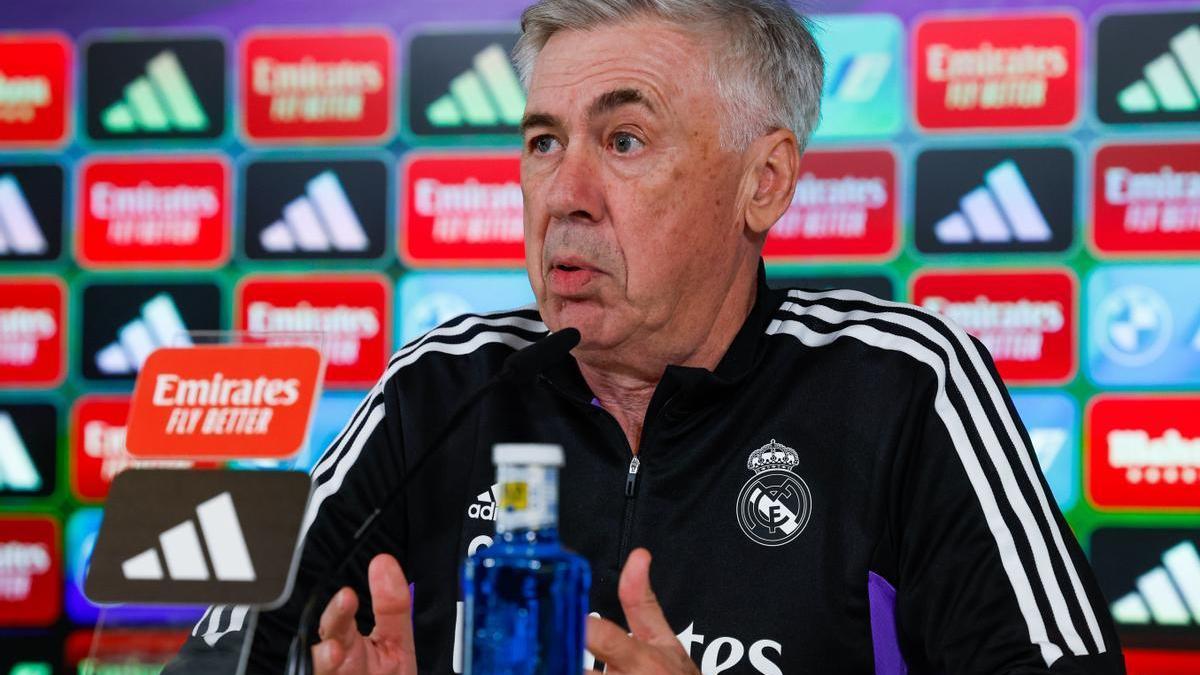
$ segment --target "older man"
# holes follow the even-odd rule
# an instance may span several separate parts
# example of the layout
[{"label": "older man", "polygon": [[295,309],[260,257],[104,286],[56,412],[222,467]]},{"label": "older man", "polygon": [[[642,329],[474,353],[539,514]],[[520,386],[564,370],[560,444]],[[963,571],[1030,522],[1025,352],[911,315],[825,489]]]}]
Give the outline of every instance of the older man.
[{"label": "older man", "polygon": [[[458,318],[403,349],[317,469],[299,578],[292,602],[258,620],[250,670],[280,669],[305,594],[334,567],[352,534],[397,485],[462,394],[495,373],[512,350],[569,325],[583,334],[573,358],[522,390],[486,398],[411,486],[343,587],[325,606],[313,655],[318,673],[458,672],[462,635],[457,571],[466,553],[491,542],[489,448],[497,441],[550,441],[567,448],[560,504],[562,539],[591,560],[594,580],[588,647],[614,673],[918,673],[1123,673],[1120,648],[1089,569],[1040,475],[1026,435],[985,351],[959,329],[915,308],[848,292],[769,291],[759,256],[768,231],[790,205],[802,150],[817,119],[823,61],[803,21],[781,0],[543,0],[525,11],[517,58],[529,90],[522,158],[527,269],[538,303],[534,309]],[[178,670],[245,632],[236,608],[217,607],[198,624]]]}]

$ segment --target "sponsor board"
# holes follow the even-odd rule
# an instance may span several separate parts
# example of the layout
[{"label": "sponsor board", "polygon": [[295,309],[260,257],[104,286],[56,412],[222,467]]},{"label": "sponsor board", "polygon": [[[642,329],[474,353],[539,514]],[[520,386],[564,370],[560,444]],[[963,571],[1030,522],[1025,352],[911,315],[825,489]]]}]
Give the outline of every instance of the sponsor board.
[{"label": "sponsor board", "polygon": [[335,388],[370,387],[382,376],[391,348],[391,299],[390,284],[385,276],[372,274],[347,274],[343,275],[248,275],[238,285],[235,318],[236,329],[246,332],[245,340],[268,343],[296,343],[296,333],[306,340],[318,335],[325,360],[325,384]]},{"label": "sponsor board", "polygon": [[1087,308],[1088,322],[1086,359],[1088,376],[1099,386],[1136,386],[1183,387],[1200,385],[1200,297],[1195,290],[1200,280],[1200,265],[1189,264],[1111,265],[1095,269],[1087,280]]},{"label": "sponsor board", "polygon": [[913,71],[916,124],[931,132],[971,129],[1019,129],[1062,128],[1071,125],[1078,115],[1081,28],[1078,16],[1069,12],[1022,13],[932,16],[918,20],[913,33]]},{"label": "sponsor board", "polygon": [[893,256],[898,248],[898,201],[896,196],[897,176],[896,157],[890,150],[814,150],[804,152],[800,167],[800,176],[789,208],[770,230],[763,253],[767,262],[787,260],[810,261],[831,259],[881,259]]},{"label": "sponsor board", "polygon": [[174,156],[89,158],[81,164],[78,182],[76,253],[82,266],[100,268],[162,267],[171,266],[219,267],[229,258],[230,220],[230,177],[227,161],[220,155]]},{"label": "sponsor board", "polygon": [[903,28],[898,19],[891,14],[846,14],[820,16],[818,20],[821,29],[816,32],[816,38],[826,61],[826,66],[821,106],[822,118],[814,134],[817,139],[890,136],[902,129],[904,112],[903,95]]},{"label": "sponsor board", "polygon": [[76,304],[82,317],[78,343],[79,372],[85,380],[131,382],[150,353],[161,346],[191,346],[193,331],[216,331],[223,328],[223,291],[214,283],[172,281],[159,283],[102,283],[92,282],[84,284]]},{"label": "sponsor board", "polygon": [[276,30],[251,32],[241,42],[240,67],[240,93],[243,132],[253,142],[291,142],[299,140],[380,141],[388,137],[391,127],[394,85],[392,36],[389,31],[373,29],[340,29],[336,30]]},{"label": "sponsor board", "polygon": [[1076,371],[1075,338],[1077,282],[1070,272],[1055,270],[1016,271],[959,271],[918,272],[913,278],[911,298],[913,303],[944,316],[981,341],[990,353],[1002,378],[1009,384],[1062,384],[1072,379]]},{"label": "sponsor board", "polygon": [[1133,527],[1101,527],[1091,534],[1090,560],[1101,590],[1108,603],[1123,646],[1159,649],[1200,649],[1200,555],[1200,530],[1185,528]]},{"label": "sponsor board", "polygon": [[932,148],[921,151],[916,158],[915,196],[913,209],[914,245],[919,252],[930,254],[954,254],[1063,252],[1074,243],[1076,190],[1075,155],[1069,147],[1048,146],[1044,147]]},{"label": "sponsor board", "polygon": [[53,387],[61,383],[65,375],[65,352],[67,324],[65,283],[54,277],[2,277],[0,281],[0,387]]},{"label": "sponsor board", "polygon": [[72,88],[71,73],[73,62],[73,46],[66,36],[55,33],[0,33],[0,145],[56,146],[67,142],[70,129],[70,117]]},{"label": "sponsor board", "polygon": [[881,274],[869,274],[847,275],[840,274],[820,275],[796,275],[780,273],[776,275],[769,272],[767,281],[770,288],[785,289],[808,289],[821,291],[843,289],[861,292],[883,300],[891,301],[895,299],[895,283],[891,277]]},{"label": "sponsor board", "polygon": [[58,521],[45,516],[0,514],[0,627],[36,627],[47,626],[55,622],[59,616],[61,597],[60,582],[61,552]]},{"label": "sponsor board", "polygon": [[71,485],[74,496],[82,502],[97,502],[106,498],[112,481],[118,473],[129,468],[164,468],[185,469],[195,467],[214,468],[217,464],[184,460],[135,458],[127,452],[125,443],[130,403],[130,397],[126,395],[101,395],[89,394],[77,398],[72,409],[70,434],[71,456]]},{"label": "sponsor board", "polygon": [[0,164],[0,267],[11,263],[48,261],[58,259],[62,250],[64,215],[65,178],[63,168],[56,164],[5,164]]},{"label": "sponsor board", "polygon": [[199,345],[185,348],[162,347],[148,356],[135,385],[127,426],[126,449],[135,457],[190,458],[280,458],[294,455],[304,444],[315,399],[319,394],[321,374],[321,354],[315,347],[299,345]]},{"label": "sponsor board", "polygon": [[1091,243],[1100,255],[1120,255],[1147,254],[1169,256],[1200,254],[1200,143],[1173,142],[1169,144],[1160,142],[1147,144],[1112,144],[1101,146],[1095,153],[1092,164]]},{"label": "sponsor board", "polygon": [[219,37],[193,34],[175,36],[157,35],[143,39],[105,38],[90,41],[83,47],[85,76],[84,113],[87,136],[94,141],[117,141],[211,139],[223,136],[226,125],[226,46]]},{"label": "sponsor board", "polygon": [[1078,429],[1078,408],[1073,398],[1064,392],[1018,392],[1012,394],[1012,400],[1025,427],[1040,467],[1060,510],[1067,511],[1073,507],[1078,499],[1077,486],[1079,482],[1080,452]]},{"label": "sponsor board", "polygon": [[478,31],[425,31],[415,33],[409,41],[405,61],[408,65],[404,85],[402,111],[404,133],[416,144],[440,143],[519,143],[518,126],[525,109],[525,94],[510,56],[519,34],[516,30],[482,30]]},{"label": "sponsor board", "polygon": [[518,153],[456,153],[408,155],[403,169],[402,186],[403,218],[400,257],[410,265],[524,265],[523,200],[520,183],[520,158]]},{"label": "sponsor board", "polygon": [[47,497],[55,492],[58,461],[58,411],[55,405],[48,403],[0,403],[0,497],[8,498],[21,497],[32,498]]},{"label": "sponsor board", "polygon": [[299,550],[296,544],[311,486],[309,475],[297,471],[225,471],[136,469],[121,473],[113,483],[83,589],[87,597],[98,603],[204,603],[273,606],[287,596],[293,579]]},{"label": "sponsor board", "polygon": [[72,621],[79,624],[93,624],[100,620],[102,610],[105,625],[130,624],[175,624],[194,623],[205,610],[199,606],[143,606],[126,604],[102,607],[91,602],[83,593],[84,582],[103,517],[103,510],[99,508],[84,508],[74,512],[67,521],[65,533],[65,549],[66,571],[64,602],[66,612]]},{"label": "sponsor board", "polygon": [[1200,121],[1200,12],[1192,10],[1129,14],[1115,13],[1102,17],[1096,28],[1094,64],[1096,68],[1096,116],[1103,123],[1116,125],[1158,123],[1187,123]]},{"label": "sponsor board", "polygon": [[525,272],[414,272],[403,275],[398,284],[398,342],[405,344],[459,315],[513,309],[534,303],[534,296]]},{"label": "sponsor board", "polygon": [[390,180],[387,164],[381,159],[307,159],[257,158],[243,166],[243,189],[240,197],[242,250],[246,257],[256,261],[283,260],[361,261],[380,258],[386,250],[390,224],[389,208]]},{"label": "sponsor board", "polygon": [[1169,509],[1200,509],[1200,396],[1120,395],[1104,394],[1092,400],[1087,409],[1087,473],[1086,484],[1090,500],[1098,508],[1158,510]]}]

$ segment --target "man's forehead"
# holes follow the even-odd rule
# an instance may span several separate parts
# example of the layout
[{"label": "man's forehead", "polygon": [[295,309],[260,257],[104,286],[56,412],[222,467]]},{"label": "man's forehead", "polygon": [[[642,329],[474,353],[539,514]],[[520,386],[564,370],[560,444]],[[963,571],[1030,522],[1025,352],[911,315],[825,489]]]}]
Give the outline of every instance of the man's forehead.
[{"label": "man's forehead", "polygon": [[696,76],[707,66],[707,58],[695,37],[672,25],[659,21],[638,20],[608,25],[585,31],[561,31],[551,38],[537,57],[531,75],[529,97],[530,109],[588,106],[593,113],[595,108],[610,108],[617,104],[640,103],[653,110],[665,109],[669,101],[682,95],[690,84],[700,84]]}]

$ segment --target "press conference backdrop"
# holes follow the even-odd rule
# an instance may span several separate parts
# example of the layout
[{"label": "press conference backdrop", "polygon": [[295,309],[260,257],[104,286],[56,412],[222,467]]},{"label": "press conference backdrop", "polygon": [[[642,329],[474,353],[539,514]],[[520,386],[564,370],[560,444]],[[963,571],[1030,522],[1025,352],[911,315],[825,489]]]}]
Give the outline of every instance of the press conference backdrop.
[{"label": "press conference backdrop", "polygon": [[[145,354],[181,330],[323,330],[329,367],[310,443],[294,465],[309,468],[398,346],[458,313],[515,306],[532,300],[523,272],[516,125],[525,99],[509,60],[522,0],[312,0],[108,1],[103,3],[9,2],[0,5],[0,594],[0,673],[78,669],[101,611],[79,591],[112,476],[131,464],[123,443],[129,392]],[[984,341],[1010,388],[1054,495],[1088,553],[1128,646],[1143,648],[1141,672],[1200,672],[1200,89],[1200,14],[1195,5],[1139,3],[827,0],[813,3],[818,38],[828,62],[821,125],[803,163],[794,203],[767,241],[768,274],[779,283],[855,288],[942,312]],[[176,646],[201,609],[123,607],[107,610],[105,635],[151,652]]]}]

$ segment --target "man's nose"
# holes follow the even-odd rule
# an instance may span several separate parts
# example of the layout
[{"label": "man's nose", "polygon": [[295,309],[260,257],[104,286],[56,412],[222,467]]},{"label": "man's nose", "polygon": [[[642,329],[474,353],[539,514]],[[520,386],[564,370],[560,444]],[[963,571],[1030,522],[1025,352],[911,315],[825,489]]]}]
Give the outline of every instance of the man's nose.
[{"label": "man's nose", "polygon": [[557,219],[571,219],[596,222],[604,217],[604,202],[602,185],[595,156],[581,143],[575,143],[568,146],[552,178],[547,197],[547,207],[551,217]]}]

